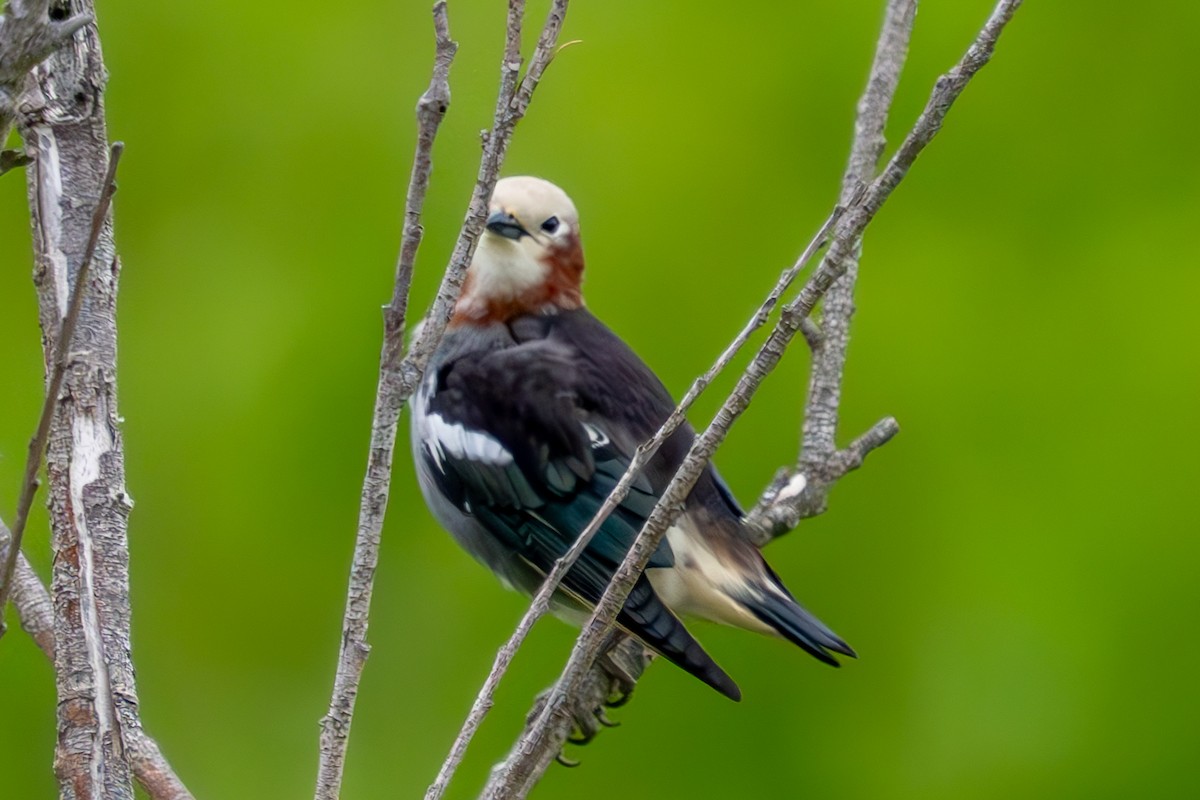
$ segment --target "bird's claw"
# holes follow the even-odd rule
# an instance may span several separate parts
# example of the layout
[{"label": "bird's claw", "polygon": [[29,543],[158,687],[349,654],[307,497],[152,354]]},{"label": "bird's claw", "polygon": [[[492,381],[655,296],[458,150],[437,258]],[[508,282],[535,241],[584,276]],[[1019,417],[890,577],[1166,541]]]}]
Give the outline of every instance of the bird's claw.
[{"label": "bird's claw", "polygon": [[574,734],[568,737],[567,741],[572,744],[581,745],[586,745],[592,741],[598,731],[586,731],[577,727],[578,735]]},{"label": "bird's claw", "polygon": [[[627,640],[620,634],[614,634],[613,641],[596,663],[593,679],[600,681],[599,686],[608,686],[608,697],[600,704],[590,708],[585,704],[571,704],[568,710],[573,727],[572,735],[566,740],[571,744],[584,745],[590,743],[603,728],[619,727],[619,723],[610,719],[606,710],[623,706],[631,697],[639,675],[650,657],[647,651],[635,641]],[[550,695],[550,689],[538,696],[526,723],[531,723],[540,716]],[[556,758],[559,763],[572,768],[580,763],[560,752]]]},{"label": "bird's claw", "polygon": [[636,683],[636,678],[628,671],[613,657],[611,652],[607,652],[600,657],[598,663],[612,679],[612,691],[604,703],[604,707],[611,708],[618,708],[624,705],[631,699]]}]

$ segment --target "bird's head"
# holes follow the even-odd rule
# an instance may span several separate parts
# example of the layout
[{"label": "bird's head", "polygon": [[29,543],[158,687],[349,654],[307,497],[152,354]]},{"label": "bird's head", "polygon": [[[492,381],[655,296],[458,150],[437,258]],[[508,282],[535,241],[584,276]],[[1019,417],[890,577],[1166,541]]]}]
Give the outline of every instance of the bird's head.
[{"label": "bird's head", "polygon": [[578,214],[570,198],[557,186],[540,178],[521,176],[498,180],[490,203],[486,225],[469,268],[452,324],[502,322],[520,314],[552,312],[582,307],[581,283],[584,263],[579,233]]}]

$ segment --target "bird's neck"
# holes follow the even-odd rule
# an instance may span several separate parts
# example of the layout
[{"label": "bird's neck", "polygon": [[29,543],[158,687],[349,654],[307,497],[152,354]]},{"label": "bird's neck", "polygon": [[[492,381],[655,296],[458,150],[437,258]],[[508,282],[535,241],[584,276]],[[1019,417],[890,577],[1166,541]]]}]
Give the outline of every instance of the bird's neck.
[{"label": "bird's neck", "polygon": [[450,326],[505,323],[521,315],[555,313],[559,311],[577,309],[584,306],[581,288],[583,262],[582,251],[578,247],[551,252],[540,263],[545,267],[538,281],[523,285],[480,276],[478,259],[468,270],[461,295],[455,307]]}]

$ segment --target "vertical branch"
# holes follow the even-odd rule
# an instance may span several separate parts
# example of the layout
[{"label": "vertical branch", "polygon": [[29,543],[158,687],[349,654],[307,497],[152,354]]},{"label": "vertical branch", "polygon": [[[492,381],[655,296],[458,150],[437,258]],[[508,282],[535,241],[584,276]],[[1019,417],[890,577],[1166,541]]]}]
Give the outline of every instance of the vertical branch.
[{"label": "vertical branch", "polygon": [[12,544],[0,570],[0,636],[4,635],[5,629],[2,613],[7,603],[11,583],[33,499],[38,486],[37,476],[50,433],[51,422],[56,412],[67,364],[67,358],[81,310],[91,265],[103,226],[108,214],[112,196],[116,191],[115,176],[124,145],[118,141],[111,146],[108,167],[102,185],[100,197],[92,214],[90,231],[83,257],[75,278],[67,311],[62,321],[54,354],[48,384],[35,434],[30,441],[14,524],[11,534]]},{"label": "vertical branch", "polygon": [[[492,129],[484,134],[481,162],[466,217],[431,309],[404,359],[396,364],[400,343],[387,340],[403,331],[407,300],[395,301],[397,297],[407,298],[412,265],[404,266],[404,252],[415,254],[416,247],[404,244],[393,303],[385,314],[387,330],[372,428],[371,454],[364,486],[337,676],[329,712],[322,722],[321,759],[316,800],[333,800],[337,797],[356,692],[369,648],[365,640],[372,584],[390,485],[390,472],[400,411],[420,382],[423,371],[443,335],[486,218],[487,207],[517,122],[524,116],[536,87],[553,57],[569,0],[554,0],[524,79],[519,81],[521,63],[520,42],[525,0],[509,0],[500,83]],[[428,179],[428,159],[422,157],[420,136],[410,198],[419,182],[421,198]],[[445,85],[438,95],[446,101],[432,107],[439,121],[449,101],[449,87],[435,69],[434,81]],[[434,7],[435,16],[444,15],[444,1]],[[419,202],[415,207],[417,217],[406,217],[406,222],[419,218]],[[406,225],[406,231],[419,231],[419,225]],[[439,22],[439,42],[444,29]]]},{"label": "vertical branch", "polygon": [[[131,745],[142,738],[131,654],[127,530],[131,502],[126,492],[116,384],[116,295],[119,264],[113,239],[111,215],[101,210],[102,225],[93,225],[92,212],[108,191],[108,150],[103,101],[106,76],[96,27],[88,26],[70,48],[59,50],[35,70],[21,104],[20,133],[34,165],[27,174],[35,253],[35,280],[51,395],[57,395],[54,374],[63,370],[61,396],[50,425],[47,454],[53,550],[52,596],[58,724],[55,766],[62,798],[132,798]],[[79,17],[93,17],[91,0],[81,0]],[[39,15],[48,14],[48,3],[28,4]],[[78,329],[72,340],[70,318],[78,314]],[[86,275],[93,252],[99,268]],[[71,290],[77,278],[81,290]]]},{"label": "vertical branch", "polygon": [[400,367],[405,401],[415,390],[425,367],[441,339],[461,290],[467,269],[484,226],[489,202],[516,125],[525,115],[535,90],[556,52],[557,40],[564,22],[569,0],[554,0],[524,78],[518,83],[521,60],[519,47],[525,0],[510,0],[506,28],[506,44],[501,66],[501,79],[492,128],[483,134],[483,153],[475,185],[465,219],[431,309]]},{"label": "vertical branch", "polygon": [[[845,272],[830,288],[822,301],[821,336],[809,340],[812,351],[812,364],[804,416],[800,466],[809,480],[810,491],[820,495],[820,502],[824,503],[824,486],[828,485],[827,464],[836,451],[836,439],[842,380],[849,337],[849,328],[855,309],[853,297],[861,251],[861,240],[857,240],[845,262]],[[842,187],[843,203],[860,186],[872,180],[886,144],[884,131],[889,111],[905,60],[917,7],[917,0],[889,0],[884,22],[864,93],[858,103],[854,137]]]},{"label": "vertical branch", "polygon": [[613,578],[578,638],[563,672],[540,712],[515,745],[507,760],[495,770],[482,796],[492,800],[525,797],[564,745],[569,700],[576,695],[605,643],[620,608],[709,459],[768,374],[773,370],[814,306],[845,271],[845,263],[865,229],[923,149],[936,134],[949,109],[969,81],[990,58],[999,35],[1020,4],[1020,0],[1002,0],[962,60],[938,81],[924,112],[887,167],[840,222],[824,260],[796,298],[785,307],[780,319],[706,430],[698,436]]},{"label": "vertical branch", "polygon": [[[799,519],[823,512],[829,487],[848,472],[859,467],[870,452],[888,442],[900,429],[892,417],[882,419],[844,449],[834,450],[837,415],[837,394],[822,397],[810,395],[808,405],[823,423],[806,424],[801,459],[805,472],[812,471],[812,479],[802,492],[785,497],[779,496],[787,475],[780,475],[748,515],[747,533],[760,546],[795,527]],[[1001,32],[1021,5],[1021,0],[1000,0],[961,60],[947,73],[939,77],[919,118],[878,177],[872,183],[862,203],[844,221],[844,227],[860,231],[904,177],[920,153],[938,133],[949,110],[974,75],[990,60]],[[836,237],[817,272],[783,314],[804,318],[828,288],[841,278],[848,260],[856,258],[859,241]],[[878,110],[863,115],[881,132],[886,112],[884,86],[875,91],[875,68],[861,104]],[[880,140],[867,131],[859,148],[857,139],[845,180],[850,181],[858,170],[866,169]],[[844,362],[844,342],[839,360],[823,362],[815,350],[813,382],[828,381],[840,394],[841,366]],[[883,38],[895,38],[890,7]],[[881,51],[888,49],[881,41]]]},{"label": "vertical branch", "polygon": [[448,73],[458,45],[450,39],[445,0],[440,0],[433,8],[436,44],[434,67],[429,87],[417,103],[418,139],[406,200],[403,232],[392,299],[384,311],[384,337],[373,418],[367,471],[363,484],[355,549],[351,570],[337,669],[329,708],[321,723],[319,764],[315,798],[333,800],[339,796],[350,727],[360,679],[369,650],[366,639],[369,610],[382,527],[389,494],[392,461],[399,415],[406,397],[398,367],[413,269],[422,234],[420,218],[432,168],[432,148],[438,128],[450,104]]}]

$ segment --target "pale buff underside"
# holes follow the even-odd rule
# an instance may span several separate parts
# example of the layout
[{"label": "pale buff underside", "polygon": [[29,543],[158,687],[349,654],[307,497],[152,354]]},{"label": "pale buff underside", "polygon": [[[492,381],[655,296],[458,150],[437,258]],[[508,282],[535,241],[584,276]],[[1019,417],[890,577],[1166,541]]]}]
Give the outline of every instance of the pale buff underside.
[{"label": "pale buff underside", "polygon": [[692,529],[692,523],[685,518],[667,530],[667,539],[676,563],[670,568],[647,569],[646,575],[656,593],[676,615],[695,617],[776,636],[776,631],[761,621],[723,590],[760,591],[757,587],[749,587],[743,574],[725,565],[706,545],[700,533]]}]

